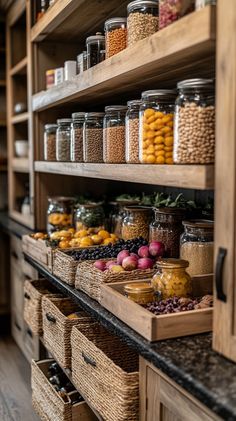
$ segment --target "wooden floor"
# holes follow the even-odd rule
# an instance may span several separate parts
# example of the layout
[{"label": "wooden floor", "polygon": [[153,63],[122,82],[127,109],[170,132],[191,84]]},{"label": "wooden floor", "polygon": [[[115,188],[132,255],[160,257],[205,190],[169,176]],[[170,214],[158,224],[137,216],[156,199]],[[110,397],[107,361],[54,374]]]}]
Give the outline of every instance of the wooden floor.
[{"label": "wooden floor", "polygon": [[30,366],[11,337],[9,336],[0,336],[0,421],[39,421],[39,418],[35,414],[32,408],[31,403],[30,376]]}]

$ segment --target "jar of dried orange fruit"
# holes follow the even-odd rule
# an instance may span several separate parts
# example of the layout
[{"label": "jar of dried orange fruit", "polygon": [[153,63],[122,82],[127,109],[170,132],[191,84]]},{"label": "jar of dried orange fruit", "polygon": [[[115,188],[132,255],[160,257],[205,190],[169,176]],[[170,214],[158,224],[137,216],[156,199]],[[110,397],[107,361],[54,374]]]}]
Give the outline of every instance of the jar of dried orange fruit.
[{"label": "jar of dried orange fruit", "polygon": [[53,197],[49,197],[48,200],[47,223],[47,230],[49,234],[55,231],[65,229],[72,227],[73,223],[73,212],[75,201],[74,197],[68,197],[57,196]]}]

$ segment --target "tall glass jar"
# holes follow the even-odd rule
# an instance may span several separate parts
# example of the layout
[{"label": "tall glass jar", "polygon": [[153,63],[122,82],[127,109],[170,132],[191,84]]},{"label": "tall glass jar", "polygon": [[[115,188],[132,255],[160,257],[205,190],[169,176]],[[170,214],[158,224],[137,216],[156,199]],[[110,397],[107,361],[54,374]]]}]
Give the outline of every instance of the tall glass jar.
[{"label": "tall glass jar", "polygon": [[71,135],[70,156],[72,162],[83,162],[83,126],[85,118],[85,113],[83,112],[77,112],[79,113],[74,113],[72,114]]},{"label": "tall glass jar", "polygon": [[72,120],[70,119],[60,119],[56,121],[58,126],[56,134],[56,157],[57,161],[70,161],[70,140],[71,124]]},{"label": "tall glass jar", "polygon": [[133,100],[127,102],[128,109],[126,115],[125,123],[126,129],[126,162],[132,164],[139,163],[139,109],[142,102],[141,100]]},{"label": "tall glass jar", "polygon": [[174,108],[176,94],[176,90],[150,90],[142,93],[142,103],[140,107],[139,124],[140,124],[139,135],[140,136],[139,143],[139,158],[141,163],[148,164],[173,164],[173,130]]},{"label": "tall glass jar", "polygon": [[147,240],[149,239],[149,224],[151,220],[152,216],[152,209],[148,207],[138,206],[130,206],[125,208],[126,214],[125,218],[123,219],[122,228],[122,238],[125,240],[133,239],[138,237],[142,237]]},{"label": "tall glass jar", "polygon": [[106,58],[108,58],[118,53],[126,48],[127,44],[127,19],[122,17],[116,17],[110,19],[106,21],[104,26],[105,32],[106,54]]},{"label": "tall glass jar", "polygon": [[73,210],[75,202],[75,199],[72,197],[54,196],[56,197],[48,197],[47,223],[47,231],[49,234],[55,231],[63,229],[67,229],[73,226]]},{"label": "tall glass jar", "polygon": [[112,204],[115,205],[115,210],[112,215],[111,217],[112,223],[112,231],[116,236],[121,237],[122,235],[122,227],[123,221],[126,215],[126,210],[124,209],[128,206],[130,206],[139,205],[139,201],[135,200],[118,200]]},{"label": "tall glass jar", "polygon": [[195,0],[195,9],[198,10],[199,10],[208,5],[216,5],[216,0]]},{"label": "tall glass jar", "polygon": [[86,113],[85,118],[83,129],[83,158],[84,162],[89,163],[99,163],[103,162],[103,121],[104,113],[98,112],[93,112],[89,113]]},{"label": "tall glass jar", "polygon": [[104,228],[105,214],[102,206],[102,202],[98,202],[100,203],[89,203],[81,205],[78,205],[74,215],[75,226],[76,230],[86,229],[95,227],[99,227]]},{"label": "tall glass jar", "polygon": [[128,35],[128,47],[143,39],[153,34],[158,31],[159,24],[158,11],[158,0],[135,0],[128,4],[127,9],[128,17],[127,21]]},{"label": "tall glass jar", "polygon": [[214,222],[206,220],[194,220],[190,221],[183,221],[184,228],[184,232],[181,236],[180,241],[180,256],[181,258],[189,261],[189,265],[188,272],[191,276],[207,274],[213,273],[213,265],[214,245],[213,238]]},{"label": "tall glass jar", "polygon": [[78,74],[80,74],[84,72],[86,69],[87,71],[87,51],[83,51],[82,53],[77,56],[77,66]]},{"label": "tall glass jar", "polygon": [[125,163],[125,115],[127,110],[127,106],[115,105],[105,107],[105,115],[103,125],[103,159],[105,163]]},{"label": "tall glass jar", "polygon": [[175,112],[174,137],[174,162],[178,164],[208,164],[214,162],[215,150],[215,101],[213,80],[209,79],[190,79],[178,83],[179,94],[176,100]]},{"label": "tall glass jar", "polygon": [[195,0],[159,0],[159,28],[161,29],[167,26],[178,19],[191,12],[194,10],[194,4]]},{"label": "tall glass jar", "polygon": [[44,160],[47,161],[56,161],[56,138],[57,124],[46,124],[44,127]]},{"label": "tall glass jar", "polygon": [[88,69],[99,63],[105,59],[105,58],[102,51],[106,50],[105,49],[105,36],[98,32],[95,36],[90,36],[86,39],[87,53],[87,69]]}]

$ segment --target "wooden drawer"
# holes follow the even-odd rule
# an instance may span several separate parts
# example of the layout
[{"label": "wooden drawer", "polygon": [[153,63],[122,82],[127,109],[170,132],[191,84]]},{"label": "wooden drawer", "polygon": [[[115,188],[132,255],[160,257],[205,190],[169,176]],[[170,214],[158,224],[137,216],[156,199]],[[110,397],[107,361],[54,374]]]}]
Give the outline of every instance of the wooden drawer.
[{"label": "wooden drawer", "polygon": [[24,277],[23,275],[15,265],[11,264],[11,306],[12,310],[16,312],[21,314],[21,315],[23,319],[23,315],[24,295]]},{"label": "wooden drawer", "polygon": [[23,343],[23,335],[24,323],[22,318],[21,318],[19,313],[17,313],[13,310],[11,314],[11,332],[14,339],[20,349],[22,349]]},{"label": "wooden drawer", "polygon": [[38,279],[38,272],[27,262],[23,259],[21,263],[22,269],[23,274],[25,275],[26,279],[34,279],[34,280]]},{"label": "wooden drawer", "polygon": [[39,350],[40,346],[39,341],[39,337],[33,334],[31,330],[26,323],[24,323],[23,332],[23,346],[22,350],[27,360],[31,362],[32,359],[39,359]]},{"label": "wooden drawer", "polygon": [[11,236],[10,245],[11,243],[11,255],[21,260],[23,259],[22,243],[21,239],[15,236]]}]

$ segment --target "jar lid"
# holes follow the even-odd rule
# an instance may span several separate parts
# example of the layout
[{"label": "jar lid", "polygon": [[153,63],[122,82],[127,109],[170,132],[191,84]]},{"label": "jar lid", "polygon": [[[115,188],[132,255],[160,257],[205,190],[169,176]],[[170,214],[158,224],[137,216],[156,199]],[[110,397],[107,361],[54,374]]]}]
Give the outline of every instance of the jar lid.
[{"label": "jar lid", "polygon": [[69,124],[73,121],[71,120],[73,119],[67,118],[63,119],[58,119],[57,122],[58,125],[63,124]]},{"label": "jar lid", "polygon": [[214,88],[214,83],[213,79],[206,79],[197,78],[193,79],[189,79],[181,81],[177,84],[177,87],[178,89],[191,88],[205,87]]},{"label": "jar lid", "polygon": [[140,293],[144,293],[153,292],[154,294],[154,288],[149,284],[151,283],[145,282],[133,282],[135,283],[131,283],[124,286],[124,291],[128,293],[136,293],[136,294]]},{"label": "jar lid", "polygon": [[197,228],[208,229],[213,230],[214,226],[214,221],[201,219],[195,219],[197,220],[183,221],[182,223],[184,226],[193,228]]},{"label": "jar lid", "polygon": [[125,207],[126,212],[127,211],[138,212],[150,212],[150,213],[152,212],[152,208],[143,206],[129,206]]},{"label": "jar lid", "polygon": [[46,71],[46,75],[51,75],[55,73],[55,69],[50,69]]},{"label": "jar lid", "polygon": [[85,118],[85,114],[87,113],[84,112],[76,112],[72,114],[72,118],[73,120]]},{"label": "jar lid", "polygon": [[85,114],[85,119],[92,117],[104,117],[105,113],[101,112],[89,112]]},{"label": "jar lid", "polygon": [[157,90],[150,90],[142,92],[142,99],[145,99],[154,96],[154,97],[158,96],[160,97],[169,96],[173,96],[175,98],[177,94],[176,90],[159,89]]},{"label": "jar lid", "polygon": [[127,106],[119,105],[112,105],[110,106],[106,106],[105,109],[105,113],[111,111],[125,111],[127,110]]},{"label": "jar lid", "polygon": [[121,23],[125,23],[127,22],[127,18],[123,17],[114,17],[112,18],[111,18],[105,21],[104,25],[104,29],[107,30],[108,26],[111,24],[119,23],[123,24]]},{"label": "jar lid", "polygon": [[171,258],[165,258],[167,259],[162,259],[157,261],[156,263],[157,267],[166,268],[186,268],[189,266],[189,262],[187,260]]},{"label": "jar lid", "polygon": [[82,208],[88,209],[92,208],[101,207],[103,204],[102,200],[101,202],[91,202],[82,204],[78,204],[79,207]]},{"label": "jar lid", "polygon": [[53,197],[48,197],[48,201],[51,202],[75,202],[75,198],[73,197],[57,196],[51,196]]},{"label": "jar lid", "polygon": [[47,124],[44,126],[45,130],[56,129],[57,129],[58,125],[57,127],[57,124]]},{"label": "jar lid", "polygon": [[135,0],[128,4],[127,8],[127,12],[129,13],[134,9],[137,7],[142,6],[146,6],[153,7],[157,8],[158,6],[158,0]]},{"label": "jar lid", "polygon": [[142,104],[142,100],[141,99],[139,100],[131,100],[127,102],[127,106],[130,107],[134,106],[132,105],[137,105],[137,106]]},{"label": "jar lid", "polygon": [[96,35],[87,37],[86,40],[86,44],[88,44],[95,41],[105,41],[105,37],[104,34],[103,36],[101,32],[97,32]]}]

